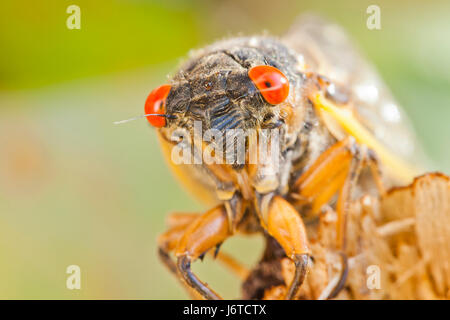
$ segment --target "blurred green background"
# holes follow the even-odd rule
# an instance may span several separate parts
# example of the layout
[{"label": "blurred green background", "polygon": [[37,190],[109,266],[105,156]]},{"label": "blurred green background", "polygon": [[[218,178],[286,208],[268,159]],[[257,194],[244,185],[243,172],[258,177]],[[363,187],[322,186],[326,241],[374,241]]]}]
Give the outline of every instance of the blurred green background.
[{"label": "blurred green background", "polygon": [[[426,151],[435,162],[435,169],[450,172],[450,40],[450,3],[446,1],[292,1],[282,0],[262,2],[254,0],[196,1],[181,0],[87,1],[0,1],[0,298],[89,298],[160,299],[187,298],[186,294],[157,260],[155,239],[164,229],[165,213],[172,211],[193,211],[206,209],[188,196],[171,175],[162,159],[153,131],[144,119],[116,127],[111,122],[142,114],[145,98],[155,86],[166,82],[166,74],[173,72],[189,50],[227,36],[259,34],[266,30],[273,35],[282,35],[297,15],[304,11],[313,11],[333,19],[347,29],[362,50],[377,67],[391,90],[410,116]],[[239,297],[239,281],[207,257],[204,263],[195,263],[194,269],[227,298]],[[233,253],[250,265],[259,257],[262,244],[258,236],[248,239],[233,239],[223,245],[225,250]],[[377,3],[381,8],[381,31],[369,31],[366,27],[366,7]],[[65,269],[72,264],[81,266],[82,290],[67,290]],[[81,9],[81,30],[68,30],[66,7],[76,3]]]}]

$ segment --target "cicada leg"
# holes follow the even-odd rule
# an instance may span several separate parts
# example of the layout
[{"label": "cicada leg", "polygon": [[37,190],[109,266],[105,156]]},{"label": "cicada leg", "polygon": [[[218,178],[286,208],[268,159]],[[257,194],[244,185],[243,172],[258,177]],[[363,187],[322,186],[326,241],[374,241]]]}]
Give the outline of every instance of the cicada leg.
[{"label": "cicada leg", "polygon": [[355,150],[354,149],[355,144],[352,138],[350,137],[338,142],[329,148],[319,156],[317,160],[297,179],[293,185],[293,197],[303,199],[299,201],[305,203],[311,204],[311,210],[315,213],[319,212],[322,206],[330,201],[330,200],[342,187],[347,177],[351,162],[354,157]]},{"label": "cicada leg", "polygon": [[288,289],[285,299],[290,300],[295,298],[306,276],[310,253],[306,230],[302,218],[292,205],[281,196],[274,196],[270,201],[268,208],[266,219],[266,227],[269,234],[278,241],[288,257],[295,263],[295,272],[294,277]]},{"label": "cicada leg", "polygon": [[376,154],[372,149],[368,149],[367,152],[367,160],[373,177],[380,196],[384,196],[386,193],[386,189],[382,179],[382,174],[381,172],[379,159]]},{"label": "cicada leg", "polygon": [[207,299],[216,300],[221,298],[216,292],[209,288],[207,284],[198,279],[191,269],[191,263],[203,255],[209,250],[219,245],[231,235],[228,216],[224,205],[219,205],[197,218],[188,225],[179,241],[175,250],[175,255],[177,258],[177,269],[179,273],[189,286],[196,290],[202,296]]},{"label": "cicada leg", "polygon": [[300,176],[294,184],[294,192],[301,201],[310,202],[313,212],[318,212],[323,205],[327,204],[336,193],[339,193],[336,210],[338,216],[336,233],[337,237],[336,242],[336,248],[340,253],[342,260],[341,276],[335,287],[331,292],[328,298],[332,298],[336,296],[343,287],[347,278],[348,268],[346,255],[344,254],[346,241],[346,229],[347,217],[352,194],[363,166],[368,165],[370,166],[378,188],[380,192],[384,192],[378,167],[378,163],[373,153],[364,147],[360,147],[351,136],[338,142],[325,151],[313,164],[313,165]]},{"label": "cicada leg", "polygon": [[[168,269],[176,276],[178,276],[178,269],[176,263],[170,258],[170,252],[175,251],[180,243],[181,240],[188,231],[189,226],[197,220],[200,219],[206,220],[204,219],[208,217],[195,213],[176,213],[169,215],[167,221],[170,229],[163,234],[158,238],[159,248],[159,256]],[[214,251],[211,251],[215,258],[241,279],[245,279],[249,272],[247,268],[237,261],[231,256],[221,251],[219,253],[218,248]],[[188,288],[190,293],[192,294],[192,288],[189,284]],[[214,236],[213,234],[206,232],[206,235]],[[204,254],[200,254],[200,259]],[[183,285],[187,284],[183,280]],[[207,224],[204,228],[208,228]]]},{"label": "cicada leg", "polygon": [[180,239],[184,233],[184,231],[190,223],[200,216],[199,214],[195,213],[174,213],[169,215],[167,219],[167,223],[169,230],[162,234],[158,237],[158,241],[159,255],[162,261],[171,272],[176,275],[176,265],[170,257],[170,253],[175,249]]}]

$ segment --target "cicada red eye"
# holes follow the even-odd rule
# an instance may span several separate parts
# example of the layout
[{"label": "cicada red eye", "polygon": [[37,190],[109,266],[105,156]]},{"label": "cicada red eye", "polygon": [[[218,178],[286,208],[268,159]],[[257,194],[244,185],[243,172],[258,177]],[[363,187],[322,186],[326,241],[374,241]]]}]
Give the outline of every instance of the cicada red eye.
[{"label": "cicada red eye", "polygon": [[248,74],[250,78],[261,93],[265,100],[270,104],[275,105],[280,103],[284,101],[287,97],[289,93],[289,83],[287,77],[278,69],[274,67],[266,65],[252,67],[249,71]]},{"label": "cicada red eye", "polygon": [[[166,99],[170,91],[171,87],[170,85],[162,85],[151,92],[147,98],[145,104],[145,114],[158,114],[165,115],[165,105]],[[150,124],[151,124],[155,127],[164,127],[166,123],[166,118],[162,116],[152,115],[146,117]]]}]

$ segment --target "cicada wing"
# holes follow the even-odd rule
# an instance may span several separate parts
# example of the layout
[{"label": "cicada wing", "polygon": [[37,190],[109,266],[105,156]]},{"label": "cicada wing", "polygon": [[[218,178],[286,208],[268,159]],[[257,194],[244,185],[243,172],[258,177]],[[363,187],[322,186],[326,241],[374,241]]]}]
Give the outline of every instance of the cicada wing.
[{"label": "cicada wing", "polygon": [[404,112],[394,99],[372,65],[368,63],[341,27],[317,16],[309,14],[300,16],[283,39],[285,43],[303,57],[307,69],[322,75],[343,87],[348,94],[355,107],[357,115],[361,122],[388,150],[418,166],[425,168],[427,161],[415,135],[409,120]]}]

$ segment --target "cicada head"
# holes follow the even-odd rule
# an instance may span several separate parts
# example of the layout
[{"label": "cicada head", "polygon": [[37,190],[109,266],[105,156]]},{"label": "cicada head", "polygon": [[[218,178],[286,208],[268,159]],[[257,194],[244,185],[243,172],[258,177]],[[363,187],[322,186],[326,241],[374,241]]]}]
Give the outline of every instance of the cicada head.
[{"label": "cicada head", "polygon": [[[161,112],[168,116],[161,119],[153,117],[147,118],[155,127],[180,128],[192,128],[195,121],[201,122],[203,130],[214,129],[223,132],[229,129],[245,129],[276,128],[284,125],[289,114],[286,110],[286,105],[291,97],[292,88],[297,86],[300,80],[298,74],[291,71],[291,64],[295,64],[295,56],[290,54],[282,44],[274,40],[265,38],[240,38],[221,42],[193,54],[174,76],[169,86],[160,87],[149,96],[150,106],[146,111],[150,113]],[[155,99],[160,99],[165,101],[155,106]]]}]

